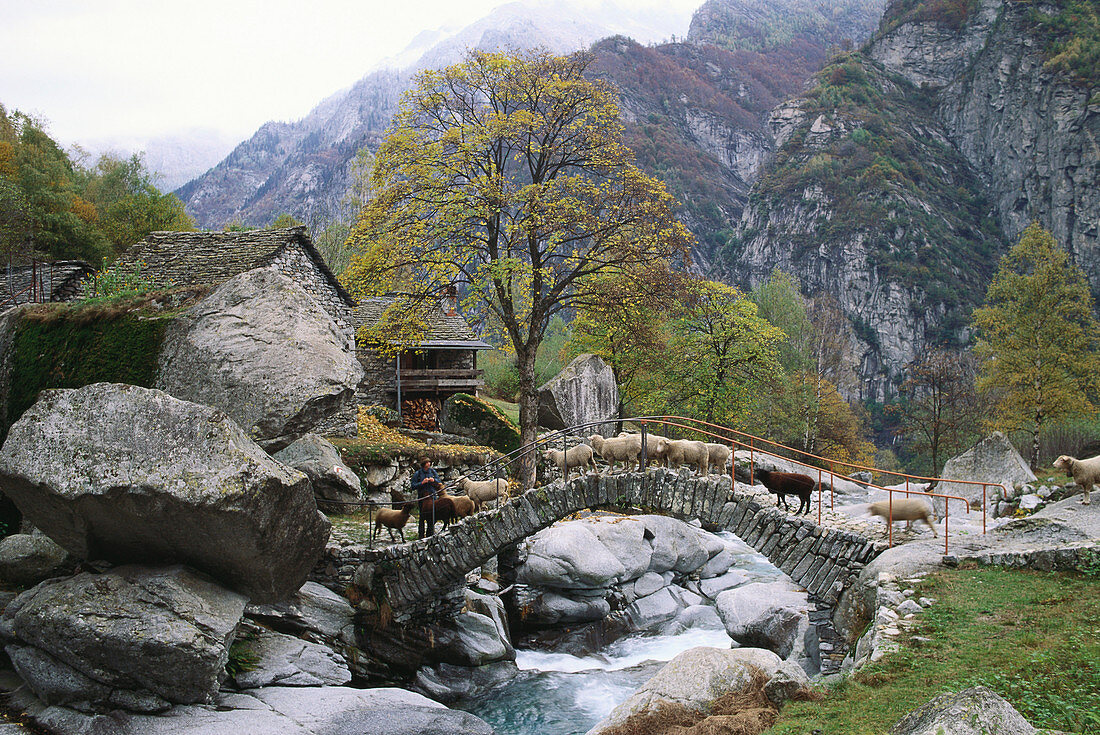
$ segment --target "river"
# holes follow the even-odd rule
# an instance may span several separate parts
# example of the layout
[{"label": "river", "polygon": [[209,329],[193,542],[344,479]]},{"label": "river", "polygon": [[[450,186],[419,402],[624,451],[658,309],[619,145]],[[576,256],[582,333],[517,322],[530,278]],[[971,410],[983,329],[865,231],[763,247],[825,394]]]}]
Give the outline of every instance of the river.
[{"label": "river", "polygon": [[[723,629],[690,628],[669,634],[636,634],[621,638],[602,649],[586,656],[531,650],[517,649],[517,663],[521,672],[513,681],[484,697],[454,705],[478,716],[491,725],[499,735],[583,735],[658,671],[663,664],[682,652],[697,646],[729,648],[732,641]],[[750,582],[770,582],[786,576],[763,556],[731,534],[719,533],[720,537],[737,545],[735,568],[747,572]]]}]

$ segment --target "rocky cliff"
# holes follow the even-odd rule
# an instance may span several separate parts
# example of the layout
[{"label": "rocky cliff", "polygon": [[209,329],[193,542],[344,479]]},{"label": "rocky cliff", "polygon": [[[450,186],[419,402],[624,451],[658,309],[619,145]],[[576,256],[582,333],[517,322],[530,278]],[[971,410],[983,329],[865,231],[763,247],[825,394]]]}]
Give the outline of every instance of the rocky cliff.
[{"label": "rocky cliff", "polygon": [[975,0],[954,15],[932,14],[911,8],[912,3],[895,1],[868,53],[887,68],[935,91],[936,115],[955,144],[977,172],[995,206],[1000,224],[1009,240],[1014,240],[1031,221],[1039,220],[1071,254],[1088,275],[1094,294],[1100,295],[1100,129],[1100,98],[1095,98],[1097,79],[1079,76],[1088,69],[1068,63],[1074,42],[1084,45],[1083,55],[1089,55],[1087,31],[1095,33],[1096,11],[1092,2],[1092,28],[1086,17],[1074,15],[1076,3],[1064,0],[1043,3],[1000,0]]},{"label": "rocky cliff", "polygon": [[1067,246],[1100,293],[1100,259],[1098,251],[1100,156],[1100,101],[1090,97],[1095,80],[1083,79],[1074,39],[1085,30],[1083,21],[1061,18],[1077,0],[1045,4],[999,0],[895,0],[888,5],[878,35],[861,51],[835,60],[803,95],[774,110],[770,124],[778,153],[755,186],[738,228],[717,267],[726,279],[749,287],[761,281],[774,266],[795,274],[810,293],[825,291],[837,297],[852,324],[863,384],[856,397],[880,401],[890,399],[907,363],[929,344],[967,341],[969,313],[981,300],[998,256],[1030,221],[1037,219]]},{"label": "rocky cliff", "polygon": [[720,268],[725,279],[750,287],[766,279],[775,267],[797,276],[808,293],[832,293],[853,326],[849,336],[856,345],[862,384],[854,398],[882,401],[891,395],[903,369],[926,343],[964,340],[967,317],[984,290],[1000,239],[977,178],[935,117],[928,94],[859,53],[836,59],[817,76],[815,85],[803,95],[775,109],[769,123],[778,148],[775,160],[754,187],[738,232],[724,252]]}]

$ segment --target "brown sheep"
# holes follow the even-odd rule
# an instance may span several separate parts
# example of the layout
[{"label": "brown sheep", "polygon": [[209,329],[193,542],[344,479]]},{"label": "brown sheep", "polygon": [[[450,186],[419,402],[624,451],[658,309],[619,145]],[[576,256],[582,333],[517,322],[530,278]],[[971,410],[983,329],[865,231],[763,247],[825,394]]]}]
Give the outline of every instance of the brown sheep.
[{"label": "brown sheep", "polygon": [[442,497],[437,499],[427,495],[420,501],[419,506],[418,539],[434,535],[436,522],[442,522],[445,530],[457,515],[453,497]]},{"label": "brown sheep", "polygon": [[781,502],[784,509],[790,511],[785,498],[789,494],[797,495],[800,499],[800,505],[796,515],[802,513],[809,514],[812,491],[816,484],[812,478],[804,474],[772,471],[757,468],[755,474],[756,479],[771,492],[778,496],[777,507]]},{"label": "brown sheep", "polygon": [[464,518],[473,514],[477,511],[474,501],[470,498],[466,496],[455,496],[449,495],[445,488],[441,493],[440,498],[447,498],[451,499],[454,505],[456,514],[455,518]]},{"label": "brown sheep", "polygon": [[395,530],[401,531],[399,540],[404,541],[403,530],[416,503],[410,501],[401,503],[401,510],[382,508],[378,509],[375,516],[375,532],[376,536],[382,526],[385,526],[389,532],[390,540],[395,542],[394,535]]},{"label": "brown sheep", "polygon": [[1054,462],[1053,466],[1071,475],[1076,483],[1083,487],[1083,495],[1082,504],[1090,505],[1090,493],[1094,484],[1100,483],[1100,456],[1082,460],[1066,455],[1062,455]]},{"label": "brown sheep", "polygon": [[872,515],[881,517],[889,523],[892,514],[892,521],[907,521],[907,529],[913,520],[923,520],[933,532],[934,536],[938,537],[938,533],[931,520],[931,508],[923,501],[916,498],[896,498],[891,501],[880,501],[870,504],[869,511]]}]

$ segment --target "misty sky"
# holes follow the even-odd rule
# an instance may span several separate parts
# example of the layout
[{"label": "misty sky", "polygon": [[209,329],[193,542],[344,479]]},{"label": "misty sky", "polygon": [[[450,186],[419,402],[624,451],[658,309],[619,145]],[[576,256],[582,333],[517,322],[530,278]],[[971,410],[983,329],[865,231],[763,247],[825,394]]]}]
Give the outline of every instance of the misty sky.
[{"label": "misty sky", "polygon": [[[401,52],[420,31],[445,27],[457,28],[475,21],[506,0],[398,0],[357,2],[345,0],[266,0],[259,2],[224,0],[187,0],[168,3],[157,0],[0,0],[0,103],[47,119],[50,132],[65,144],[106,137],[142,139],[197,128],[212,128],[239,141],[268,120],[299,120],[323,98],[353,83],[385,58]],[[642,5],[695,7],[702,0],[634,0]]]}]

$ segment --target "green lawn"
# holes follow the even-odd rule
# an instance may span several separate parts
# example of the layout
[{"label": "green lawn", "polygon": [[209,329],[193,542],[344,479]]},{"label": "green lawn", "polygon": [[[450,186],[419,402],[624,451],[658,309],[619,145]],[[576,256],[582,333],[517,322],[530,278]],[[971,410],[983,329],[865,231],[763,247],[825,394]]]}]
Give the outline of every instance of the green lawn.
[{"label": "green lawn", "polygon": [[1084,733],[1100,733],[1100,576],[982,568],[947,571],[928,578],[918,593],[938,600],[920,616],[920,623],[908,633],[933,639],[922,647],[903,639],[902,650],[867,666],[827,692],[823,701],[790,703],[769,733],[788,735],[850,735],[884,733],[901,717],[939,693],[984,684],[1005,698],[1035,726]]}]

